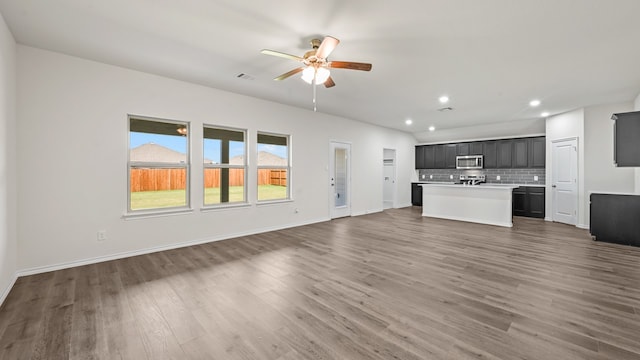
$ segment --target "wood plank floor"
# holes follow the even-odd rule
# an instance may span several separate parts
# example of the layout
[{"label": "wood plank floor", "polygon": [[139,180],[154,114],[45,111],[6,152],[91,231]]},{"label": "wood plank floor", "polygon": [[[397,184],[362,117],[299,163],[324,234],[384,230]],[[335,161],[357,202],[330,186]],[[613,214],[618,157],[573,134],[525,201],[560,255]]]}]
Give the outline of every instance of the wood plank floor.
[{"label": "wood plank floor", "polygon": [[515,218],[513,229],[420,217],[419,208],[405,208],[202,245],[20,278],[0,310],[0,359],[481,359],[640,359],[640,249],[592,241],[587,231],[535,219]]}]

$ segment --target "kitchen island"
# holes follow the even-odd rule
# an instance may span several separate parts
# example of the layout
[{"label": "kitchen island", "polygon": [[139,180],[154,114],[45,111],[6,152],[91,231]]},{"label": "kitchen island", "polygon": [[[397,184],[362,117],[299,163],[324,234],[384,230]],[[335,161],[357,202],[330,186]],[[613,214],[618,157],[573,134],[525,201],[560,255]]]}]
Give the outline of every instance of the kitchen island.
[{"label": "kitchen island", "polygon": [[421,184],[423,191],[422,216],[431,217],[509,227],[513,227],[512,218],[512,191],[519,185],[494,185],[490,184],[472,185],[448,184],[435,184]]}]

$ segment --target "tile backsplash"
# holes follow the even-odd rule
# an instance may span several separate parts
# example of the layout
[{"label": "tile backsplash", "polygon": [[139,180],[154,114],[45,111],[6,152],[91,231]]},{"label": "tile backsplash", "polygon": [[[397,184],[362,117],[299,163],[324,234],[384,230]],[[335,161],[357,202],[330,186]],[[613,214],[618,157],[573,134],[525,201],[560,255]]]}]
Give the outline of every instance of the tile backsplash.
[{"label": "tile backsplash", "polygon": [[[492,169],[470,170],[444,169],[422,169],[418,170],[418,181],[450,182],[453,181],[458,182],[461,174],[472,175],[478,175],[482,174],[486,175],[486,182],[498,184],[526,184],[545,185],[545,168],[527,168],[525,169]],[[536,175],[538,180],[533,180]],[[500,180],[496,180],[499,175]]]}]

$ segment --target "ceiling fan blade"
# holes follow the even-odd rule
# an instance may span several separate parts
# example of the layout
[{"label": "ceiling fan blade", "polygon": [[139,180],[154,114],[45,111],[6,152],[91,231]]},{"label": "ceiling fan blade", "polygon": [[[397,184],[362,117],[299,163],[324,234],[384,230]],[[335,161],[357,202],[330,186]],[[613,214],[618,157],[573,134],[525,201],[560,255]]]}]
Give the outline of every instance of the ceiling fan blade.
[{"label": "ceiling fan blade", "polygon": [[303,71],[304,68],[303,67],[297,68],[283,74],[273,79],[278,81],[286,79],[289,77],[294,75]]},{"label": "ceiling fan blade", "polygon": [[325,80],[324,85],[327,89],[328,88],[335,86],[335,83],[331,77],[328,77],[326,81]]},{"label": "ceiling fan blade", "polygon": [[294,55],[284,53],[272,50],[266,49],[260,50],[262,54],[274,56],[288,59],[298,61],[302,61],[305,60],[301,57]]},{"label": "ceiling fan blade", "polygon": [[366,71],[370,71],[372,67],[372,64],[368,63],[349,62],[341,61],[331,61],[326,65],[330,68],[338,68],[356,70]]},{"label": "ceiling fan blade", "polygon": [[335,48],[338,44],[340,42],[339,40],[335,38],[330,36],[326,36],[318,48],[315,55],[318,58],[322,59],[326,59]]}]

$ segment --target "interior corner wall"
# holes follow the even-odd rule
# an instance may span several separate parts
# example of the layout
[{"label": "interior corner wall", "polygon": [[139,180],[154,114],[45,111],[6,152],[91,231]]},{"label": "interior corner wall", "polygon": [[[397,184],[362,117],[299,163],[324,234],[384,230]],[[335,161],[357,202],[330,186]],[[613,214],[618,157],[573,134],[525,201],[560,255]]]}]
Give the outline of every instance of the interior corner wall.
[{"label": "interior corner wall", "polygon": [[613,113],[628,112],[633,110],[633,102],[626,103],[612,104],[588,107],[584,108],[584,122],[585,150],[584,155],[585,161],[584,165],[585,171],[584,177],[585,183],[585,202],[583,210],[585,217],[585,224],[589,225],[590,202],[589,197],[592,192],[605,192],[634,193],[635,181],[635,168],[616,167],[613,160],[613,123],[611,117]]},{"label": "interior corner wall", "polygon": [[[18,267],[22,273],[31,273],[140,252],[220,239],[327,220],[329,216],[329,184],[328,179],[329,141],[351,142],[352,154],[352,213],[356,215],[383,210],[383,148],[392,148],[397,150],[398,204],[410,205],[410,177],[415,176],[413,161],[415,139],[411,134],[197,85],[25,46],[18,45],[18,88],[18,212]],[[249,141],[249,199],[255,199],[255,155],[255,139],[257,130],[292,135],[292,201],[201,212],[203,179],[202,170],[202,141],[198,139],[203,123],[247,129]],[[195,211],[186,214],[131,220],[121,218],[127,207],[127,167],[128,151],[127,114],[188,121],[194,134],[191,138],[191,204]],[[106,230],[108,240],[99,242],[95,237],[98,230]]]},{"label": "interior corner wall", "polygon": [[584,108],[571,111],[546,118],[546,185],[545,206],[546,220],[552,220],[552,197],[551,184],[553,172],[552,159],[552,145],[554,141],[573,138],[577,138],[578,146],[578,212],[577,227],[588,227],[584,211],[585,203],[584,186],[585,186],[584,165],[585,140],[584,135]]},{"label": "interior corner wall", "polygon": [[16,43],[3,18],[0,15],[0,304],[3,302],[15,280],[16,272],[17,245],[16,228],[16,144],[15,140],[16,136]]}]

